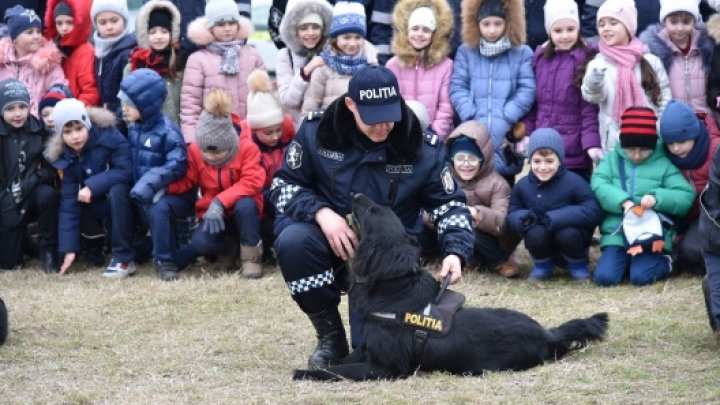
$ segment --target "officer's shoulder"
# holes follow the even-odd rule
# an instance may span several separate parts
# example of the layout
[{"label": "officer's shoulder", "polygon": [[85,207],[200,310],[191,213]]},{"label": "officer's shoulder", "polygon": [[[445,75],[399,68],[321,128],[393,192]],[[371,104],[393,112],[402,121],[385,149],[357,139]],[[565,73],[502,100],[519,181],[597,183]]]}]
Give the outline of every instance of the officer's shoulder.
[{"label": "officer's shoulder", "polygon": [[438,136],[432,132],[425,130],[427,131],[423,131],[423,138],[425,142],[426,143],[432,146],[439,146],[440,142],[440,140]]},{"label": "officer's shoulder", "polygon": [[322,119],[325,110],[323,108],[319,108],[309,112],[306,118],[308,122],[318,121]]}]

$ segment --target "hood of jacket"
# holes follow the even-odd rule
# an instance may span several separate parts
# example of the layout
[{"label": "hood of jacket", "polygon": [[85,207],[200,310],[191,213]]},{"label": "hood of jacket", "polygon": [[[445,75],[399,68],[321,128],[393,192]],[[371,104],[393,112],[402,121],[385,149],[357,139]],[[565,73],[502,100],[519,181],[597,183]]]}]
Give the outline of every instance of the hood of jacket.
[{"label": "hood of jacket", "polygon": [[142,125],[149,125],[154,126],[157,120],[162,118],[163,102],[167,95],[167,89],[164,80],[158,80],[159,75],[155,72],[149,69],[138,69],[120,83],[120,90],[130,97],[142,118]]},{"label": "hood of jacket", "polygon": [[[505,34],[513,46],[519,46],[526,44],[526,31],[525,8],[523,1],[515,0],[501,0],[507,11],[506,28]],[[463,0],[461,7],[462,29],[462,41],[472,48],[477,48],[480,42],[481,36],[476,16],[478,11],[484,0]]]},{"label": "hood of jacket", "polygon": [[[207,20],[205,17],[200,17],[190,22],[187,28],[187,37],[195,44],[199,47],[203,47],[217,41],[210,29],[206,28]],[[252,24],[248,18],[240,15],[239,29],[235,39],[245,41],[251,36],[254,30]]]},{"label": "hood of jacket", "polygon": [[[29,57],[29,63],[35,73],[40,75],[44,75],[51,71],[55,66],[60,64],[62,60],[61,54],[56,45],[51,41],[42,38],[40,48]],[[13,64],[17,62],[14,46],[9,36],[0,39],[0,65]]]},{"label": "hood of jacket", "polygon": [[90,14],[92,0],[48,0],[44,20],[45,32],[45,37],[50,40],[54,40],[58,35],[54,19],[54,9],[57,4],[61,2],[67,3],[71,8],[73,15],[73,30],[62,38],[59,44],[64,47],[65,46],[75,48],[88,42],[93,29]]},{"label": "hood of jacket", "polygon": [[[344,103],[345,95],[338,98],[328,106],[318,126],[317,133],[317,144],[331,150],[342,150],[353,145],[355,134],[359,132],[356,125],[354,116]],[[401,121],[395,123],[394,127],[388,136],[387,142],[389,147],[396,155],[409,157],[413,161],[422,156],[423,129],[417,119],[401,97],[401,106],[402,116]]]},{"label": "hood of jacket", "polygon": [[436,17],[436,29],[433,33],[431,43],[427,51],[426,67],[430,68],[438,64],[450,53],[450,42],[454,29],[454,17],[451,9],[446,0],[402,0],[396,4],[393,13],[393,25],[395,29],[391,45],[393,53],[397,56],[402,66],[407,67],[414,67],[417,53],[408,40],[408,21],[413,11],[420,7],[428,7],[432,9]]},{"label": "hood of jacket", "polygon": [[171,44],[175,44],[179,42],[180,38],[180,23],[181,17],[180,13],[173,3],[167,0],[150,0],[139,9],[136,19],[135,30],[138,47],[145,49],[150,49],[150,44],[148,36],[148,23],[151,12],[158,10],[166,10],[170,13],[172,20]]},{"label": "hood of jacket", "polygon": [[302,18],[309,14],[314,13],[320,15],[323,21],[323,27],[322,38],[317,47],[318,50],[324,46],[325,40],[329,37],[329,33],[331,26],[333,10],[331,5],[325,0],[298,0],[296,1],[290,1],[286,9],[286,11],[281,21],[279,28],[280,35],[283,41],[292,52],[299,53],[303,53],[304,48],[297,34],[297,27]]},{"label": "hood of jacket", "polygon": [[[663,65],[668,73],[672,63],[673,55],[673,51],[668,44],[662,37],[661,32],[664,27],[662,24],[654,24],[647,27],[638,38],[650,49],[650,51],[662,61]],[[709,69],[711,65],[714,46],[715,44],[702,24],[695,25],[699,35],[693,35],[691,42],[691,48],[697,48],[701,54],[703,67]]]},{"label": "hood of jacket", "polygon": [[[483,156],[484,161],[482,166],[476,175],[473,179],[475,181],[487,176],[493,169],[494,151],[492,142],[487,128],[481,123],[475,120],[472,120],[461,123],[458,127],[454,129],[445,141],[448,155],[452,144],[456,139],[462,135],[474,139]],[[455,171],[453,166],[453,173]]]},{"label": "hood of jacket", "polygon": [[[104,108],[92,107],[86,107],[93,128],[105,128],[114,127],[116,123],[116,117],[112,112]],[[44,153],[45,158],[51,163],[57,161],[63,154],[65,150],[65,145],[62,138],[62,135],[56,132],[48,139]],[[88,142],[93,138],[93,132],[91,129]]]}]

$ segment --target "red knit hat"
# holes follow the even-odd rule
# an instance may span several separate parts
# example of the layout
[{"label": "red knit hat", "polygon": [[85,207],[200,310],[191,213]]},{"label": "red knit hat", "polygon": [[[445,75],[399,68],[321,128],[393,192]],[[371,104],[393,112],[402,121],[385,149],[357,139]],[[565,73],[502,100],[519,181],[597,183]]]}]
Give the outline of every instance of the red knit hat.
[{"label": "red knit hat", "polygon": [[657,118],[653,110],[647,107],[632,106],[625,110],[621,117],[621,125],[619,138],[621,146],[624,148],[630,147],[655,148],[658,139],[656,123],[657,123]]}]

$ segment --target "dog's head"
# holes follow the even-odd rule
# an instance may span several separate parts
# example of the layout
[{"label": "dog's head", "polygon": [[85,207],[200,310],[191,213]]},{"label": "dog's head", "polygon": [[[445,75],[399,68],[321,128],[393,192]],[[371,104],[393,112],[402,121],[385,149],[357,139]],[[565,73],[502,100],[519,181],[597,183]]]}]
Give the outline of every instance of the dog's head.
[{"label": "dog's head", "polygon": [[415,238],[407,234],[404,225],[390,207],[378,205],[363,194],[358,194],[353,197],[352,213],[355,229],[360,239],[360,243],[353,259],[353,271],[357,277],[365,279],[370,282],[401,277],[419,271],[419,250]]}]

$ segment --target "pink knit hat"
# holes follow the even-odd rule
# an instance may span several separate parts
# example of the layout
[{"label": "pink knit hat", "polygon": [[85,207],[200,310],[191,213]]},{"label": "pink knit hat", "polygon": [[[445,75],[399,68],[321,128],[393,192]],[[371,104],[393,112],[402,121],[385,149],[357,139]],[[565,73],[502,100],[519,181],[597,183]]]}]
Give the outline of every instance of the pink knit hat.
[{"label": "pink knit hat", "polygon": [[597,14],[597,23],[604,17],[608,17],[616,19],[622,23],[625,26],[631,37],[636,36],[637,26],[637,10],[633,0],[607,0],[599,7]]}]

